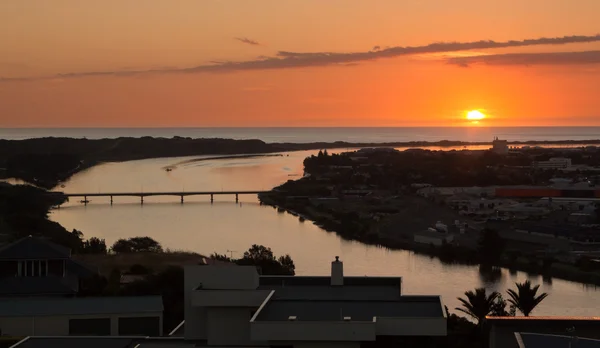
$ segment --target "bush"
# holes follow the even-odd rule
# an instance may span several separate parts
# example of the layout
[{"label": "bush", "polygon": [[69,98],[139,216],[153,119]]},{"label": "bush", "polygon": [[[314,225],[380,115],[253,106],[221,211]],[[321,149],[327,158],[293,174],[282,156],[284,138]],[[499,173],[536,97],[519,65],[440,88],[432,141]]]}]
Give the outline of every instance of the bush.
[{"label": "bush", "polygon": [[160,243],[149,237],[134,237],[127,239],[120,239],[114,243],[112,247],[112,251],[116,253],[124,253],[147,252],[152,252],[159,253],[164,251]]},{"label": "bush", "polygon": [[81,251],[82,254],[107,254],[107,247],[104,239],[100,239],[95,237],[93,237],[88,240],[83,242],[82,248]]}]

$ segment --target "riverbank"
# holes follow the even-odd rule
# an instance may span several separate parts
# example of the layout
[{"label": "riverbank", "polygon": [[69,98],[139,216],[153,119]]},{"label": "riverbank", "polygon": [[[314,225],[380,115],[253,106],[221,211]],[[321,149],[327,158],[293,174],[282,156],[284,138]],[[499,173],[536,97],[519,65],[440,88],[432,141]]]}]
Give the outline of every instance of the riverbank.
[{"label": "riverbank", "polygon": [[[262,154],[307,150],[377,147],[418,148],[450,148],[476,146],[490,146],[491,142],[435,141],[383,142],[379,143],[365,142],[341,142],[285,143],[269,143],[259,140],[207,139],[197,139],[177,137],[167,138],[142,137],[134,138],[99,139],[95,140],[67,138],[43,138],[20,140],[0,140],[0,168],[4,168],[0,173],[0,179],[15,178],[49,189],[55,187],[75,174],[103,162],[115,162],[154,158],[212,155],[239,155]],[[511,146],[525,145],[530,146],[578,146],[600,144],[600,140],[539,141],[509,142]]]}]

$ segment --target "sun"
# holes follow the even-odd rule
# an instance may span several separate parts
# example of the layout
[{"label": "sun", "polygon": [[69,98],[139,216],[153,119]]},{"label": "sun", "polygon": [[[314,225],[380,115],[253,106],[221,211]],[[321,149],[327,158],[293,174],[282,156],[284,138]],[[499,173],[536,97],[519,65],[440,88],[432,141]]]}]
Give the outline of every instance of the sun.
[{"label": "sun", "polygon": [[466,119],[472,121],[478,121],[482,120],[486,118],[486,115],[481,112],[482,111],[476,110],[470,110],[472,111],[468,111],[466,115]]}]

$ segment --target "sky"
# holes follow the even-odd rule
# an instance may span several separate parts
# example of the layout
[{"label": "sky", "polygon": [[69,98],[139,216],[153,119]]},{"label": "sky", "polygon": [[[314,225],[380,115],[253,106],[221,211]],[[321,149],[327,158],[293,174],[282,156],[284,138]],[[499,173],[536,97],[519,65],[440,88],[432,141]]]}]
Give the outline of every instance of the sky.
[{"label": "sky", "polygon": [[[224,127],[505,126],[600,126],[600,1],[596,0],[421,0],[417,1],[379,0],[118,0],[89,1],[71,0],[0,0],[0,127]],[[467,111],[480,110],[487,118],[476,122],[465,118]]]}]

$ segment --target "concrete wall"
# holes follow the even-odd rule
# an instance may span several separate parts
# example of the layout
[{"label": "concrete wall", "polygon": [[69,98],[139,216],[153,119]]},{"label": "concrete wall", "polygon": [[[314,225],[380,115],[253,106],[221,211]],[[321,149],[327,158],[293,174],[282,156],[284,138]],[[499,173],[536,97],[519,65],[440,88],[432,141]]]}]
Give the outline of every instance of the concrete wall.
[{"label": "concrete wall", "polygon": [[355,321],[343,322],[298,321],[282,322],[255,322],[251,323],[251,336],[252,340],[263,341],[313,341],[317,342],[332,341],[356,342],[365,341],[375,341],[376,337],[376,327],[374,322],[359,322]]},{"label": "concrete wall", "polygon": [[447,322],[445,318],[398,318],[378,317],[376,324],[376,331],[377,335],[386,336],[446,336],[447,332]]},{"label": "concrete wall", "polygon": [[256,345],[258,342],[250,340],[250,321],[252,314],[252,310],[248,308],[209,308],[207,311],[207,341],[208,345],[213,345],[217,346],[222,345]]},{"label": "concrete wall", "polygon": [[518,344],[514,334],[516,332],[568,335],[567,328],[575,328],[575,334],[580,337],[600,339],[600,321],[594,320],[541,320],[530,317],[532,319],[518,319],[490,320],[488,324],[490,325],[489,348],[519,348]]},{"label": "concrete wall", "polygon": [[[205,266],[190,265],[184,268],[184,296],[185,326],[184,330],[186,339],[201,340],[206,340],[208,337],[207,325],[208,327],[208,311],[207,307],[199,306],[193,306],[193,298],[197,288],[202,284],[202,289],[229,290],[255,290],[259,284],[259,276],[255,267],[251,266],[219,265]],[[246,317],[248,322],[251,319]]]},{"label": "concrete wall", "polygon": [[162,336],[162,313],[150,313],[127,313],[96,315],[83,315],[61,316],[19,317],[0,317],[0,329],[3,335],[18,336],[69,336],[69,319],[84,319],[107,318],[111,318],[111,336],[118,336],[118,318],[160,316],[160,332]]}]

